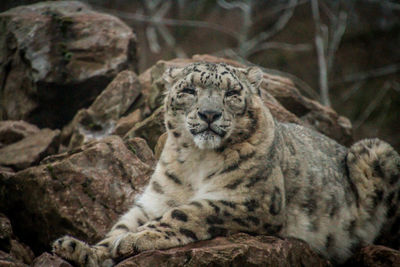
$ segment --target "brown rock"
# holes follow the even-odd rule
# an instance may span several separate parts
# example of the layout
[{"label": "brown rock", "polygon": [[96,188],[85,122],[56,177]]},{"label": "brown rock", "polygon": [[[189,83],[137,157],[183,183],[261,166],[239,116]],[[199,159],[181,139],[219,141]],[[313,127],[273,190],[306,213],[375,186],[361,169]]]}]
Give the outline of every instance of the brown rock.
[{"label": "brown rock", "polygon": [[115,134],[120,136],[124,136],[130,129],[134,127],[134,125],[142,120],[142,113],[140,109],[137,109],[131,113],[130,114],[119,119],[115,128],[114,133]]},{"label": "brown rock", "polygon": [[10,237],[11,239],[12,233],[12,229],[11,224],[9,220],[4,214],[0,213],[0,250],[9,250],[10,247],[9,242]]},{"label": "brown rock", "polygon": [[[13,260],[13,262],[17,262],[21,263],[30,264],[34,257],[33,253],[29,247],[17,241],[13,235],[11,224],[9,220],[5,215],[0,213],[0,250],[4,252],[4,257],[7,258],[7,257]],[[2,256],[0,254],[0,267],[1,265],[1,260]]]},{"label": "brown rock", "polygon": [[2,145],[6,145],[14,143],[26,137],[35,133],[39,132],[39,128],[34,125],[28,123],[23,121],[0,121],[0,144]]},{"label": "brown rock", "polygon": [[117,267],[150,266],[249,266],[311,266],[315,267],[320,266],[332,266],[329,262],[323,259],[304,242],[292,239],[282,239],[270,236],[250,236],[246,234],[240,233],[226,238],[219,237],[212,240],[193,243],[183,247],[174,248],[167,250],[156,250],[143,252],[118,264]]},{"label": "brown rock", "polygon": [[157,143],[159,136],[166,131],[164,123],[164,110],[162,106],[155,110],[152,115],[140,122],[135,125],[124,137],[125,140],[135,137],[140,137],[146,140],[151,149],[155,150],[154,149]]},{"label": "brown rock", "polygon": [[144,163],[125,146],[121,138],[117,136],[111,136],[99,141],[91,142],[73,151],[59,155],[52,156],[45,159],[40,166],[30,168],[19,172],[11,178],[0,177],[0,209],[4,211],[13,222],[14,231],[23,241],[31,246],[37,254],[49,249],[51,242],[63,235],[67,234],[75,236],[92,244],[101,239],[120,215],[127,211],[132,203],[136,193],[146,184],[153,169],[149,167],[150,164]]},{"label": "brown rock", "polygon": [[25,267],[29,266],[21,262],[16,259],[11,255],[10,254],[0,250],[0,266],[3,267]]},{"label": "brown rock", "polygon": [[11,245],[10,254],[12,256],[19,261],[24,263],[27,264],[31,264],[34,258],[34,255],[31,249],[26,245],[14,239],[11,239],[10,242]]},{"label": "brown rock", "polygon": [[0,149],[0,165],[10,166],[16,169],[20,170],[28,167],[32,165],[37,163],[46,156],[54,153],[58,150],[60,130],[42,129],[37,133],[27,137],[18,142],[12,144],[7,146]]},{"label": "brown rock", "polygon": [[363,248],[358,251],[344,266],[356,266],[373,267],[377,266],[382,267],[389,267],[400,266],[400,251],[396,250],[386,247],[378,245],[370,245]]},{"label": "brown rock", "polygon": [[94,11],[86,5],[77,1],[49,1],[31,5],[16,7],[0,14],[1,33],[0,38],[0,84],[4,86],[0,87],[0,119],[17,120],[22,119],[43,127],[59,128],[72,119],[77,110],[90,104],[93,100],[120,71],[126,69],[136,69],[136,57],[135,53],[136,37],[130,28],[116,17]]},{"label": "brown rock", "polygon": [[101,139],[103,137],[108,136],[113,132],[118,119],[127,112],[129,108],[138,97],[140,95],[141,87],[136,74],[131,71],[123,71],[116,76],[116,77],[98,97],[88,109],[83,109],[79,111],[72,121],[70,126],[66,127],[63,131],[63,139],[67,139],[69,134],[73,133],[69,144],[69,149],[79,146],[91,140]]},{"label": "brown rock", "polygon": [[43,254],[36,258],[33,262],[31,266],[34,267],[71,267],[73,266],[66,261],[59,257],[58,256],[47,253],[43,253]]},{"label": "brown rock", "polygon": [[125,141],[125,144],[128,149],[133,153],[143,162],[149,165],[150,167],[155,168],[157,162],[153,152],[149,147],[144,139],[138,137],[134,137]]}]

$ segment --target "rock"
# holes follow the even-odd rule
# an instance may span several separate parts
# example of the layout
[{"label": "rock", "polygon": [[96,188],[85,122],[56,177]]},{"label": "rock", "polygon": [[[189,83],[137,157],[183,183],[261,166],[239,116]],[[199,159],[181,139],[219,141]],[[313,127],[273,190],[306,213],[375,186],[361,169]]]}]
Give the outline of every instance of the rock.
[{"label": "rock", "polygon": [[2,166],[0,166],[0,176],[3,177],[8,178],[14,175],[15,175],[15,171],[11,168]]},{"label": "rock", "polygon": [[10,254],[12,256],[17,260],[23,263],[27,264],[31,264],[34,258],[34,255],[31,249],[26,245],[22,243],[21,243],[15,239],[11,239],[10,242],[11,245]]},{"label": "rock", "polygon": [[46,156],[54,153],[58,150],[60,131],[58,130],[43,129],[38,132],[25,138],[20,141],[7,146],[0,149],[0,165],[10,166],[13,168],[21,170],[37,163]]},{"label": "rock", "polygon": [[136,137],[140,137],[146,140],[150,147],[153,151],[158,141],[159,136],[166,131],[164,123],[164,110],[162,106],[155,110],[152,115],[142,121],[138,123],[131,129],[129,131],[124,137],[125,140],[131,138]]},{"label": "rock", "polygon": [[62,235],[69,234],[91,243],[99,241],[116,221],[119,216],[128,210],[133,201],[135,196],[147,182],[153,170],[150,163],[143,162],[125,146],[121,138],[117,136],[111,136],[98,141],[93,141],[74,150],[62,154],[51,156],[43,160],[39,166],[26,169],[9,178],[0,176],[0,208],[12,221],[15,234],[34,249],[35,255],[49,250],[51,242]]},{"label": "rock", "polygon": [[36,133],[39,132],[39,128],[34,125],[28,123],[23,121],[0,121],[0,148],[2,146],[11,144],[21,140],[22,139],[28,136]]},{"label": "rock", "polygon": [[16,240],[16,239],[13,235],[11,224],[9,220],[5,215],[0,213],[0,250],[4,253],[2,257],[0,253],[0,267],[1,265],[1,259],[8,258],[12,259],[14,263],[15,262],[27,264],[31,263],[34,257],[33,253],[28,246],[25,245]]},{"label": "rock", "polygon": [[11,255],[10,254],[0,250],[0,266],[9,267],[25,267],[29,266],[21,262],[16,259]]},{"label": "rock", "polygon": [[377,266],[382,267],[387,267],[400,266],[400,251],[389,248],[384,246],[376,245],[370,245],[361,249],[349,260],[347,262],[344,266],[356,266],[373,267]]},{"label": "rock", "polygon": [[142,113],[140,109],[136,109],[136,110],[127,115],[119,119],[115,128],[114,133],[115,134],[120,136],[124,136],[130,129],[134,127],[134,125],[142,120]]},{"label": "rock", "polygon": [[0,14],[0,50],[0,108],[0,118],[11,120],[25,120],[41,127],[60,128],[72,119],[76,112],[81,108],[90,104],[94,99],[121,70],[128,69],[136,70],[136,36],[128,26],[116,17],[94,11],[86,5],[77,1],[50,1],[30,5],[16,7]]},{"label": "rock", "polygon": [[134,137],[125,141],[125,144],[128,149],[133,153],[143,162],[147,163],[150,167],[155,168],[157,162],[153,152],[149,147],[144,139],[138,137]]},{"label": "rock", "polygon": [[69,133],[73,133],[69,144],[69,149],[79,146],[91,140],[97,140],[109,135],[113,132],[118,119],[127,112],[129,108],[140,95],[141,87],[139,82],[135,73],[129,70],[120,72],[115,78],[107,87],[95,100],[89,108],[80,110],[74,118],[70,126],[66,127],[63,132],[63,137],[64,139],[68,138]]},{"label": "rock", "polygon": [[333,266],[326,260],[325,260],[310,248],[308,244],[299,240],[289,239],[282,239],[270,236],[250,236],[244,233],[240,233],[229,237],[220,237],[207,241],[202,241],[190,244],[186,246],[174,248],[167,250],[156,250],[143,252],[116,265],[117,267],[166,266],[314,266]]},{"label": "rock", "polygon": [[59,257],[58,256],[47,253],[44,253],[38,257],[33,261],[32,266],[33,267],[71,267],[73,266],[66,261]]},{"label": "rock", "polygon": [[5,215],[0,213],[0,250],[7,251],[9,251],[11,247],[10,242],[10,241],[12,234],[12,229],[11,224],[9,220]]}]

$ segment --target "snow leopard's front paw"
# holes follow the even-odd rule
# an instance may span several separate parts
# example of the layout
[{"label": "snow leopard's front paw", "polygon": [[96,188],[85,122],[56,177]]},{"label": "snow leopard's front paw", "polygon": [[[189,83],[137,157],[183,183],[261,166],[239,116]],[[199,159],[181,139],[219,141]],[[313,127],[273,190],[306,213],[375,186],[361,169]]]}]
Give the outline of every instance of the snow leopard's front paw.
[{"label": "snow leopard's front paw", "polygon": [[58,239],[53,243],[52,248],[54,253],[63,258],[71,261],[81,266],[93,267],[97,266],[101,266],[101,263],[99,262],[99,258],[97,254],[97,249],[93,248],[87,244],[79,240],[69,236],[65,236]]},{"label": "snow leopard's front paw", "polygon": [[117,258],[131,256],[143,251],[147,250],[164,248],[161,243],[164,240],[163,235],[158,232],[146,230],[140,232],[134,233],[130,232],[125,234],[120,237],[111,251],[112,257]]}]

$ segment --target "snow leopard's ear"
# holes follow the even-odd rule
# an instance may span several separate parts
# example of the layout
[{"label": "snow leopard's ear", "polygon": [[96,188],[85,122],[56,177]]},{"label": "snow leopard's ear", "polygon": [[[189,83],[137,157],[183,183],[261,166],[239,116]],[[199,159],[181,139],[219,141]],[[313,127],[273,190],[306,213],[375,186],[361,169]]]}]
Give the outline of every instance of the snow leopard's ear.
[{"label": "snow leopard's ear", "polygon": [[174,67],[168,67],[165,71],[162,76],[162,78],[166,83],[168,87],[172,86],[173,83],[177,80],[180,73],[182,73],[182,68]]},{"label": "snow leopard's ear", "polygon": [[249,67],[245,69],[240,69],[240,70],[242,74],[250,84],[251,89],[252,93],[259,95],[260,95],[260,86],[263,79],[263,73],[261,69],[257,67]]},{"label": "snow leopard's ear", "polygon": [[258,95],[260,95],[260,86],[263,79],[263,73],[260,68],[256,67],[250,67],[246,69],[246,74],[247,78],[250,83],[252,87],[253,93],[255,93]]}]

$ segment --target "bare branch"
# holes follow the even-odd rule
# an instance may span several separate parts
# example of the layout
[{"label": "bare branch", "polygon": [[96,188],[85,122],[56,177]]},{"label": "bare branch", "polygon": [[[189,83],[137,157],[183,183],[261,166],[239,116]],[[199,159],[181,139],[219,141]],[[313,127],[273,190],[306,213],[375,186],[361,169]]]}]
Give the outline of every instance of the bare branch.
[{"label": "bare branch", "polygon": [[329,46],[328,51],[327,61],[328,67],[328,71],[331,71],[333,65],[334,59],[335,54],[338,48],[341,41],[342,37],[345,32],[347,24],[347,13],[343,11],[341,11],[337,20],[334,24],[334,28],[332,36],[332,40]]},{"label": "bare branch", "polygon": [[146,30],[146,35],[149,45],[151,52],[156,53],[160,52],[161,48],[158,42],[158,40],[155,27],[147,27]]},{"label": "bare branch", "polygon": [[371,101],[367,107],[357,120],[354,122],[353,127],[355,129],[359,128],[372,113],[376,108],[382,101],[384,97],[387,93],[391,87],[391,84],[388,82],[386,82],[381,90],[379,90],[379,91],[375,98]]},{"label": "bare branch", "polygon": [[327,106],[330,106],[329,92],[328,83],[328,74],[324,43],[323,40],[322,31],[319,12],[318,0],[311,0],[312,12],[316,30],[315,31],[315,43],[317,52],[319,71],[319,83],[321,95],[321,103]]},{"label": "bare branch", "polygon": [[307,43],[301,44],[293,44],[278,42],[267,42],[257,46],[256,48],[251,51],[251,55],[252,54],[265,50],[272,49],[278,49],[292,51],[298,52],[302,52],[309,51],[313,49],[312,45]]},{"label": "bare branch", "polygon": [[248,34],[250,30],[250,28],[252,24],[251,19],[252,9],[251,0],[247,3],[238,1],[232,2],[229,3],[224,0],[218,0],[217,2],[222,8],[229,9],[240,8],[242,12],[243,18],[243,23],[241,27],[238,43],[239,45],[239,54],[243,55],[244,54],[246,53],[246,49],[245,51],[243,45],[248,39]]},{"label": "bare branch", "polygon": [[279,18],[277,21],[268,31],[262,32],[258,35],[247,42],[243,44],[243,50],[247,51],[251,51],[253,49],[260,43],[265,41],[278,33],[286,26],[290,19],[293,15],[295,8],[298,2],[298,0],[289,0],[287,7],[284,12]]}]

